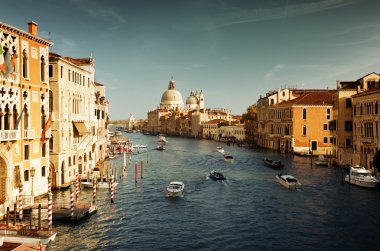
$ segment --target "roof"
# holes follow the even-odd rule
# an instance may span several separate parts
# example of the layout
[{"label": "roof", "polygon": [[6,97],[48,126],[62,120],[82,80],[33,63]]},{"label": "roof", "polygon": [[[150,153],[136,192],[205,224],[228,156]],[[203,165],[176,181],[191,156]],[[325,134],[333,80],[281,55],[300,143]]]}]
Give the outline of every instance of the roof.
[{"label": "roof", "polygon": [[53,45],[53,42],[50,41],[46,39],[41,38],[28,32],[22,30],[2,22],[0,22],[0,28],[7,30],[9,32],[19,35],[46,45],[49,46]]},{"label": "roof", "polygon": [[274,106],[279,107],[286,107],[296,105],[332,105],[333,103],[333,93],[336,91],[330,91],[328,92],[312,92],[303,94],[296,98],[292,100],[283,102],[276,105]]},{"label": "roof", "polygon": [[380,87],[376,88],[375,88],[364,91],[356,94],[351,97],[354,98],[368,95],[373,94],[375,94],[380,93]]},{"label": "roof", "polygon": [[62,58],[74,64],[79,65],[92,65],[93,63],[93,58],[74,58],[68,57],[64,57]]},{"label": "roof", "polygon": [[217,124],[227,122],[227,123],[229,122],[223,119],[213,119],[215,120],[211,120],[204,123],[205,124]]}]

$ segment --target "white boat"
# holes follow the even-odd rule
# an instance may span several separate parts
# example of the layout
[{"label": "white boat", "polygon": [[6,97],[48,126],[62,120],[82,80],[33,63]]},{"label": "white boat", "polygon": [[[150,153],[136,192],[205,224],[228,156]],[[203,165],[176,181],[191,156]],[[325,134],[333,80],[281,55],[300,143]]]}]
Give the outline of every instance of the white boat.
[{"label": "white boat", "polygon": [[225,151],[222,147],[218,146],[217,148],[216,146],[216,151],[220,153],[224,153]]},{"label": "white boat", "polygon": [[184,188],[185,186],[183,182],[179,181],[173,181],[167,186],[167,190],[166,197],[178,197],[183,195]]},{"label": "white boat", "polygon": [[136,148],[147,148],[147,145],[134,145],[131,147]]},{"label": "white boat", "polygon": [[350,167],[349,173],[345,177],[345,181],[358,186],[370,188],[374,188],[379,182],[369,171],[362,166],[357,165],[355,166]]},{"label": "white boat", "polygon": [[301,188],[302,185],[301,184],[294,176],[287,174],[281,174],[281,173],[277,175],[276,178],[279,183],[285,187],[291,189],[296,189]]},{"label": "white boat", "polygon": [[167,141],[165,136],[162,135],[158,135],[158,142],[164,144],[165,144],[169,141]]},{"label": "white boat", "polygon": [[156,148],[158,150],[165,150],[165,146],[162,144],[158,144]]},{"label": "white boat", "polygon": [[328,161],[323,155],[319,155],[317,160],[314,161],[315,165],[320,166],[328,166]]},{"label": "white boat", "polygon": [[[103,182],[98,181],[100,182],[97,182],[96,188],[102,189],[103,188],[110,188],[110,183],[106,181],[101,181]],[[86,182],[81,182],[82,186],[85,188],[93,188],[93,182],[91,181],[84,181]],[[118,186],[118,183],[116,182],[114,182],[114,187]]]}]

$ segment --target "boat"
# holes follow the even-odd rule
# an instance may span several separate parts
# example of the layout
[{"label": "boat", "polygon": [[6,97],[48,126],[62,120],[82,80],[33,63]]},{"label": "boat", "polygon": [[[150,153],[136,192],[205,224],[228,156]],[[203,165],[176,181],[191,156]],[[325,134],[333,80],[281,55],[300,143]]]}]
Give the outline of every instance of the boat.
[{"label": "boat", "polygon": [[136,148],[147,148],[147,145],[134,145],[131,147]]},{"label": "boat", "polygon": [[218,146],[216,149],[216,151],[220,153],[224,153],[225,151],[222,147]]},{"label": "boat", "polygon": [[160,151],[165,150],[165,146],[162,144],[158,144],[156,148],[158,150],[162,150]]},{"label": "boat", "polygon": [[[110,182],[106,181],[98,181],[96,187],[97,188],[101,189],[106,188],[110,188]],[[84,181],[80,183],[83,184],[81,185],[85,188],[93,188],[93,182],[91,181]],[[118,186],[118,182],[114,182],[114,187]]]},{"label": "boat", "polygon": [[165,144],[169,141],[167,141],[165,136],[161,135],[158,135],[158,142],[162,144]]},{"label": "boat", "polygon": [[379,182],[379,180],[374,177],[365,167],[357,165],[350,167],[349,172],[345,177],[345,181],[351,184],[352,184],[363,187],[371,188],[375,188]]},{"label": "boat", "polygon": [[232,161],[233,160],[233,156],[228,154],[224,154],[223,156],[225,161]]},{"label": "boat", "polygon": [[264,158],[263,160],[266,165],[273,168],[283,168],[284,166],[284,164],[279,160],[273,160],[268,158]]},{"label": "boat", "polygon": [[183,195],[184,188],[185,186],[183,182],[179,181],[173,181],[167,186],[167,190],[166,197],[178,197]]},{"label": "boat", "polygon": [[319,155],[317,160],[314,161],[315,165],[320,166],[328,166],[328,161],[323,155]]},{"label": "boat", "polygon": [[294,176],[287,174],[284,173],[284,174],[281,173],[277,175],[276,178],[279,183],[285,187],[291,189],[296,189],[301,188],[302,185],[301,184]]},{"label": "boat", "polygon": [[213,179],[214,180],[224,180],[227,178],[220,172],[218,172],[214,170],[212,170],[209,175],[209,177]]}]

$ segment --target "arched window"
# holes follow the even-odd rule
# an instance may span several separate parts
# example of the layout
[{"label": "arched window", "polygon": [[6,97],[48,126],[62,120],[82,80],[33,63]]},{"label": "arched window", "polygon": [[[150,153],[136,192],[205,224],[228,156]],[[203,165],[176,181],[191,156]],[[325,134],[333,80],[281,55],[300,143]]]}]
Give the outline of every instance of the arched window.
[{"label": "arched window", "polygon": [[18,114],[17,109],[15,104],[13,108],[12,116],[13,122],[12,120],[13,125],[13,129],[16,130],[18,129],[18,124],[17,117],[18,119]]},{"label": "arched window", "polygon": [[9,105],[7,104],[5,108],[4,123],[4,130],[10,130],[10,121],[9,117],[10,113]]},{"label": "arched window", "polygon": [[49,90],[49,111],[52,112],[53,112],[53,94],[51,90]]},{"label": "arched window", "polygon": [[28,78],[28,58],[26,50],[24,49],[22,53],[22,74],[23,78]]},{"label": "arched window", "polygon": [[41,59],[40,67],[41,73],[41,81],[44,82],[45,82],[46,78],[45,74],[46,62],[44,57],[42,54]]},{"label": "arched window", "polygon": [[302,113],[302,117],[304,120],[307,119],[307,112],[306,108],[303,108]]},{"label": "arched window", "polygon": [[46,167],[44,166],[42,166],[41,172],[41,176],[44,177],[46,176]]},{"label": "arched window", "polygon": [[45,125],[46,115],[45,110],[43,105],[41,108],[41,129],[44,129]]},{"label": "arched window", "polygon": [[29,127],[29,116],[27,107],[26,105],[24,106],[23,115],[24,129],[28,129]]}]

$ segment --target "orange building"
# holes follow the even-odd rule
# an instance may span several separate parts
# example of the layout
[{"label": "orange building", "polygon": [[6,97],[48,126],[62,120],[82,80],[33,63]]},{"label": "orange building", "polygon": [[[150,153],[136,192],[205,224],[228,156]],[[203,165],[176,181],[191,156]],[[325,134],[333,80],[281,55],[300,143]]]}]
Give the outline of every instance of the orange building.
[{"label": "orange building", "polygon": [[299,96],[291,100],[285,101],[266,107],[266,113],[265,120],[259,120],[259,123],[262,124],[266,131],[261,132],[261,136],[258,142],[260,146],[285,152],[292,152],[303,155],[311,154],[315,155],[324,154],[331,155],[332,138],[329,129],[329,121],[332,120],[332,96],[335,91],[325,90],[293,90],[293,95]]},{"label": "orange building", "polygon": [[0,39],[1,43],[0,50],[0,121],[0,217],[5,207],[15,204],[20,185],[22,187],[26,203],[33,202],[33,197],[46,193],[48,188],[49,164],[48,144],[49,130],[49,81],[48,63],[49,47],[53,43],[37,36],[37,24],[33,22],[28,23],[28,32],[22,30],[0,22]]}]

